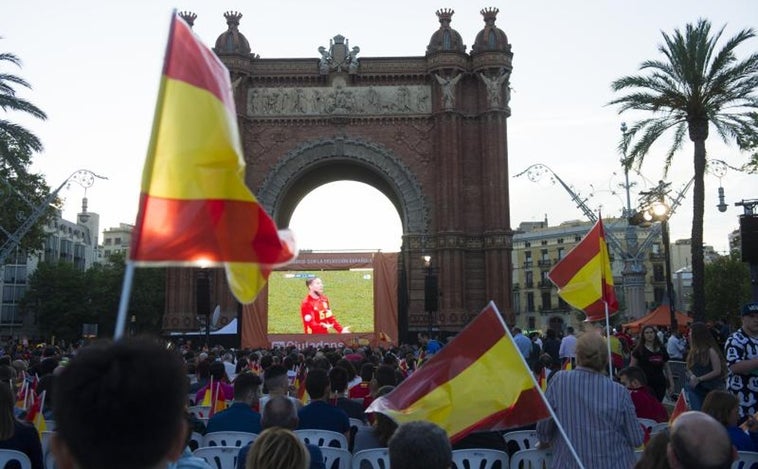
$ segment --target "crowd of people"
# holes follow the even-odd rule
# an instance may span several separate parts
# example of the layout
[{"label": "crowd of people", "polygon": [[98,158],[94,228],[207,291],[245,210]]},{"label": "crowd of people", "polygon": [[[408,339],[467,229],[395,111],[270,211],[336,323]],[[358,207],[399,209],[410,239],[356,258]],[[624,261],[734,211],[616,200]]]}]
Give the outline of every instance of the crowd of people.
[{"label": "crowd of people", "polygon": [[[353,452],[374,448],[389,448],[392,468],[449,467],[452,449],[478,447],[514,453],[497,431],[472,434],[452,446],[442,429],[429,422],[399,425],[385,415],[364,412],[374,399],[390,392],[445,345],[425,334],[418,334],[418,344],[390,348],[358,347],[254,350],[194,349],[190,343],[167,343],[158,339],[138,338],[93,343],[82,347],[10,346],[0,358],[0,448],[20,450],[29,456],[33,469],[43,469],[40,439],[34,428],[23,421],[31,410],[18,407],[20,391],[34,381],[35,393],[46,392],[42,414],[56,426],[51,446],[58,467],[92,469],[130,467],[210,468],[205,461],[192,455],[188,445],[192,432],[242,431],[259,435],[252,444],[241,448],[237,468],[324,468],[319,447],[305,444],[293,432],[299,429],[322,429],[344,434]],[[723,328],[696,322],[683,334],[643,327],[635,339],[622,332],[607,337],[602,330],[587,326],[581,331],[527,333],[513,328],[514,343],[534,372],[547,377],[545,396],[557,416],[534,424],[541,446],[553,448],[555,467],[575,468],[574,451],[587,468],[632,467],[637,459],[635,452],[648,438],[638,418],[667,422],[670,414],[662,402],[677,391],[669,364],[671,357],[682,360],[686,371],[683,391],[692,411],[680,416],[665,435],[659,434],[645,443],[645,452],[635,467],[728,467],[737,451],[758,451],[758,424],[753,416],[758,409],[758,302],[743,307],[741,328],[725,335]],[[209,390],[226,400],[228,406],[205,421],[190,415],[189,407],[202,402]],[[608,340],[612,351],[610,380]]]}]

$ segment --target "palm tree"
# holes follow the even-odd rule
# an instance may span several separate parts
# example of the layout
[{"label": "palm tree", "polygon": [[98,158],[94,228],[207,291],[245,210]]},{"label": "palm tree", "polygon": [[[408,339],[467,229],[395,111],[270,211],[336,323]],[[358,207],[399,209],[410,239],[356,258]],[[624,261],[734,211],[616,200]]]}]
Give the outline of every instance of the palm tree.
[{"label": "palm tree", "polygon": [[669,130],[673,130],[673,142],[666,155],[664,175],[668,173],[673,156],[682,146],[686,134],[694,144],[693,162],[694,166],[693,216],[691,237],[693,282],[693,307],[695,320],[705,320],[703,233],[704,205],[704,176],[706,168],[706,151],[705,142],[712,127],[726,143],[734,141],[740,149],[746,150],[755,144],[758,128],[758,54],[753,54],[743,60],[737,60],[734,51],[741,44],[756,35],[752,29],[745,29],[726,41],[720,50],[715,49],[724,29],[712,35],[710,22],[701,18],[695,25],[688,24],[683,33],[677,28],[672,35],[662,32],[664,43],[657,48],[665,56],[665,60],[649,60],[642,63],[639,70],[647,74],[620,78],[612,83],[612,89],[629,93],[608,103],[620,105],[619,114],[629,110],[651,112],[654,116],[637,121],[623,137],[620,148],[630,144],[625,164],[628,168],[635,164],[639,168],[654,142]]},{"label": "palm tree", "polygon": [[[0,155],[4,161],[10,158],[9,149],[14,148],[19,149],[21,154],[29,154],[33,151],[41,151],[43,147],[39,138],[24,127],[0,117]],[[47,117],[44,112],[28,101],[17,96],[13,85],[31,88],[28,82],[16,75],[0,71],[0,107],[4,112],[13,111],[21,111],[44,121]],[[0,64],[8,62],[20,67],[22,62],[16,55],[8,53],[0,53]]]}]

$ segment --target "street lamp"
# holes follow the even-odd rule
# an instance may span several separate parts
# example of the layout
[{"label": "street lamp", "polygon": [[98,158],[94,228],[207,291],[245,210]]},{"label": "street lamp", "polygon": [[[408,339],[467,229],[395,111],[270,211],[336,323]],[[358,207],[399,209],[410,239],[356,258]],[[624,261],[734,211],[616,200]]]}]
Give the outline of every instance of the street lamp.
[{"label": "street lamp", "polygon": [[429,255],[425,255],[422,257],[425,271],[424,294],[425,311],[427,312],[429,320],[429,336],[432,337],[433,321],[434,314],[438,308],[438,292],[437,277],[434,273],[432,265],[432,257]]},{"label": "street lamp", "polygon": [[640,192],[640,210],[629,218],[629,224],[634,225],[649,226],[655,222],[660,222],[662,239],[664,247],[664,258],[666,287],[670,311],[671,332],[677,330],[678,326],[675,311],[675,298],[673,288],[670,257],[670,245],[668,221],[672,213],[672,208],[666,203],[665,199],[670,190],[669,188],[670,184],[659,181],[659,185],[646,192]]}]

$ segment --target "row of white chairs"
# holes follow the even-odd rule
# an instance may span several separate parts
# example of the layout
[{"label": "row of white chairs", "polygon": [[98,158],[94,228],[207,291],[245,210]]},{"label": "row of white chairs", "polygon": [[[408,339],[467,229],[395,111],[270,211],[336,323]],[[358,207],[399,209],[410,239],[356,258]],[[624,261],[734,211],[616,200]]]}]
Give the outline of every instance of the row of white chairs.
[{"label": "row of white chairs", "polygon": [[[510,459],[507,453],[500,451],[488,449],[464,449],[452,451],[453,469],[492,469],[498,462],[501,469],[539,469],[549,467],[552,459],[552,453],[547,450],[528,449],[517,451]],[[389,454],[387,448],[370,449],[357,452],[353,455],[345,449],[325,447],[320,448],[324,458],[324,464],[327,469],[389,469]],[[208,447],[195,450],[194,455],[203,458],[216,469],[232,469],[236,467],[239,448],[235,447]]]},{"label": "row of white chairs", "polygon": [[[213,432],[202,435],[193,431],[190,441],[194,442],[197,448],[222,446],[235,447],[241,447],[254,442],[258,435],[253,433],[234,431],[221,431],[217,432]],[[307,429],[300,429],[294,431],[303,442],[317,446],[324,447],[334,447],[342,449],[348,449],[348,441],[344,434],[325,430]]]}]

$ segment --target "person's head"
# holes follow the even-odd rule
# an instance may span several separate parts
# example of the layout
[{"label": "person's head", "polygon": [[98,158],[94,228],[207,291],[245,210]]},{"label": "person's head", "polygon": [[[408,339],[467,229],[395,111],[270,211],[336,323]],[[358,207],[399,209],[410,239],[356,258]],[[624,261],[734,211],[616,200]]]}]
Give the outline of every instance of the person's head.
[{"label": "person's head", "polygon": [[344,368],[340,366],[336,366],[330,370],[328,374],[331,386],[331,390],[333,393],[342,394],[346,392],[348,388],[348,372]]},{"label": "person's head", "polygon": [[660,340],[659,340],[656,329],[651,325],[646,325],[641,330],[639,339],[638,343],[638,347],[646,346],[646,344],[654,347],[655,348],[660,348],[661,346]]},{"label": "person's head", "polygon": [[296,407],[293,401],[289,398],[285,396],[274,396],[265,402],[264,409],[261,409],[261,427],[264,429],[272,427],[280,427],[294,430],[298,427],[299,420]]},{"label": "person's head", "polygon": [[651,437],[649,441],[645,446],[644,451],[638,462],[634,467],[636,469],[669,469],[668,461],[666,456],[667,448],[669,441],[669,435],[668,431],[660,431]]},{"label": "person's head", "polygon": [[[374,428],[374,434],[383,446],[387,446],[390,439],[398,427],[397,423],[389,417],[384,414],[378,412],[373,414],[374,418],[373,426]],[[385,386],[377,390],[376,397],[380,397],[385,395],[392,391],[395,387],[393,386]]]},{"label": "person's head", "polygon": [[448,437],[444,430],[431,422],[421,421],[415,421],[400,425],[389,441],[388,449],[391,469],[443,469],[451,467],[452,461],[452,448]]},{"label": "person's head", "polygon": [[370,382],[374,376],[374,372],[375,366],[371,363],[367,362],[362,365],[360,371],[360,375],[363,382]]},{"label": "person's head", "polygon": [[264,371],[264,385],[269,394],[286,394],[289,387],[289,382],[286,368],[281,365],[271,365]]},{"label": "person's head", "polygon": [[619,380],[627,389],[637,389],[647,385],[646,375],[642,369],[638,367],[631,366],[621,369],[618,373]]},{"label": "person's head", "polygon": [[236,378],[233,385],[234,395],[234,400],[240,402],[251,404],[258,398],[259,394],[260,386],[262,384],[261,380],[255,373],[240,373]]},{"label": "person's head", "polygon": [[711,416],[725,426],[733,426],[737,424],[739,419],[739,402],[736,396],[729,392],[720,390],[713,390],[707,394],[702,406],[701,411]]},{"label": "person's head", "polygon": [[323,295],[324,288],[322,279],[318,277],[313,277],[305,280],[306,287],[308,288],[309,293],[314,295],[319,296]]},{"label": "person's head", "polygon": [[555,339],[556,337],[556,333],[554,329],[550,328],[548,328],[546,332],[546,338],[551,339]]},{"label": "person's head", "polygon": [[313,400],[322,400],[329,397],[330,389],[330,381],[326,370],[319,368],[309,370],[305,383],[306,390],[312,401]]},{"label": "person's head", "polygon": [[721,369],[726,370],[726,363],[719,346],[707,325],[701,322],[695,322],[690,327],[690,348],[686,360],[688,368],[692,368],[696,364],[706,365],[710,363],[710,350],[713,349],[719,356],[721,360]]},{"label": "person's head", "polygon": [[263,431],[256,439],[248,453],[245,465],[246,469],[307,469],[310,464],[310,453],[297,435],[287,428],[273,427]]},{"label": "person's head", "polygon": [[758,302],[744,304],[741,310],[742,324],[742,328],[749,336],[758,336]]},{"label": "person's head", "polygon": [[397,382],[394,367],[387,365],[380,365],[375,371],[374,375],[374,379],[376,382],[376,388],[378,389],[384,386],[393,386],[397,385]]},{"label": "person's head", "polygon": [[711,416],[703,412],[695,411],[688,411],[676,418],[671,427],[670,434],[670,441],[667,448],[667,458],[672,469],[729,469],[734,458],[734,454],[731,441],[724,426]]},{"label": "person's head", "polygon": [[598,334],[592,333],[584,333],[577,339],[576,348],[576,357],[577,365],[591,369],[602,373],[607,367],[608,357],[607,347],[605,338]]},{"label": "person's head", "polygon": [[573,335],[574,333],[574,328],[572,326],[568,326],[566,329],[567,336],[568,335]]},{"label": "person's head", "polygon": [[187,423],[184,413],[187,393],[187,382],[181,357],[152,338],[132,338],[98,343],[81,349],[56,379],[53,410],[57,429],[50,443],[58,466],[64,469],[75,467],[82,469],[113,469],[152,468],[178,458],[183,450]]},{"label": "person's head", "polygon": [[214,382],[222,381],[227,379],[226,370],[223,362],[218,361],[214,361],[214,362],[210,364],[209,369],[210,374]]},{"label": "person's head", "polygon": [[347,373],[348,382],[351,382],[356,377],[357,373],[355,367],[351,361],[342,357],[341,359],[337,360],[334,366],[338,366],[344,368]]}]

